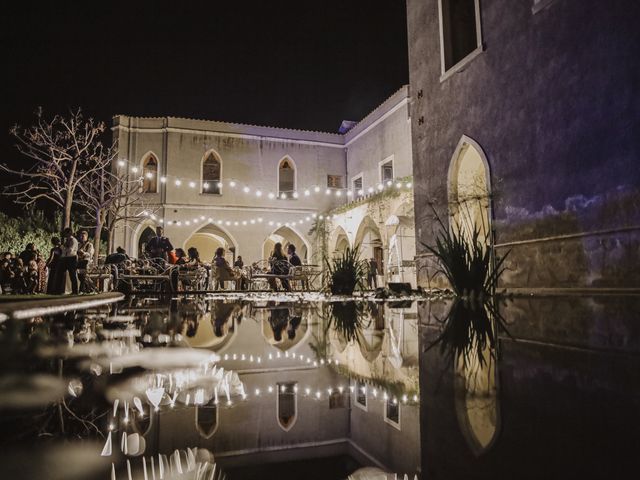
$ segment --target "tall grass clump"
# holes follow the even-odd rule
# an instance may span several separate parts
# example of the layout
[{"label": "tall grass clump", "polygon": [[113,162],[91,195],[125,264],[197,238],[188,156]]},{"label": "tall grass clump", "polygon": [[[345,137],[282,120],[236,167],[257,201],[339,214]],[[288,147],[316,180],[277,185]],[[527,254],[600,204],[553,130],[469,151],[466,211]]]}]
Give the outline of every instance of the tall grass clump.
[{"label": "tall grass clump", "polygon": [[461,298],[481,299],[494,296],[499,278],[505,270],[504,262],[508,254],[501,258],[494,257],[490,244],[488,234],[481,235],[480,230],[474,226],[472,235],[465,235],[457,223],[453,229],[446,228],[440,218],[435,216],[441,228],[434,246],[422,243],[439,261],[439,267],[436,273],[442,273],[448,281],[455,295]]},{"label": "tall grass clump", "polygon": [[367,268],[366,262],[360,259],[360,254],[358,246],[352,249],[349,247],[340,255],[330,260],[325,256],[324,261],[328,274],[328,286],[332,294],[337,295],[352,295],[356,287],[364,290],[364,279],[366,278]]}]

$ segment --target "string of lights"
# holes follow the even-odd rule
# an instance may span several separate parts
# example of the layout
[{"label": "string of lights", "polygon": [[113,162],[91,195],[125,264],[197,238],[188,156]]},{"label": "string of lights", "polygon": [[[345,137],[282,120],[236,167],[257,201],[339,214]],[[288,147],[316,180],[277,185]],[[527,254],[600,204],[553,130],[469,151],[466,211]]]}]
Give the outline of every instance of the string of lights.
[{"label": "string of lights", "polygon": [[337,215],[308,214],[297,220],[283,222],[273,220],[265,221],[262,217],[258,217],[244,220],[233,220],[216,218],[209,216],[209,217],[202,215],[191,218],[193,219],[173,220],[169,221],[151,212],[145,210],[139,215],[147,217],[161,224],[170,223],[179,226],[185,225],[187,226],[203,223],[216,224],[222,226],[246,226],[265,223],[270,226],[282,227],[280,226],[292,227],[298,225],[302,225],[314,222],[316,218],[321,220],[328,219],[337,218]]},{"label": "string of lights", "polygon": [[[183,186],[193,189],[201,187],[204,192],[214,193],[215,187],[219,190],[226,186],[232,189],[237,188],[247,195],[252,195],[258,198],[279,199],[283,200],[290,199],[297,199],[301,197],[308,197],[314,195],[359,197],[388,189],[412,189],[412,181],[392,180],[387,180],[371,186],[361,188],[357,190],[344,187],[322,187],[317,184],[298,189],[292,192],[283,192],[275,193],[234,179],[212,182],[188,179],[181,177],[163,175],[158,178],[162,185],[171,184],[179,188]],[[140,180],[146,178],[150,180],[156,175],[152,171],[142,172],[138,166],[134,165],[129,170],[134,176],[142,173]],[[128,162],[122,159],[117,161],[119,167],[123,168],[127,166]]]}]

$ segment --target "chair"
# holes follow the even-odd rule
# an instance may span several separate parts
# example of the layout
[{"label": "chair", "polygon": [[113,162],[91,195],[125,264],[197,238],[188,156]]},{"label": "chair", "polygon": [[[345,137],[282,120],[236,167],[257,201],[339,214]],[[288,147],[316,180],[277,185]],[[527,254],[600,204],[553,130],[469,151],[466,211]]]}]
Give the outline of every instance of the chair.
[{"label": "chair", "polygon": [[225,289],[225,282],[229,281],[234,283],[234,288],[232,289],[237,289],[237,282],[238,278],[232,275],[227,269],[219,268],[212,264],[212,277],[214,280],[214,290]]}]

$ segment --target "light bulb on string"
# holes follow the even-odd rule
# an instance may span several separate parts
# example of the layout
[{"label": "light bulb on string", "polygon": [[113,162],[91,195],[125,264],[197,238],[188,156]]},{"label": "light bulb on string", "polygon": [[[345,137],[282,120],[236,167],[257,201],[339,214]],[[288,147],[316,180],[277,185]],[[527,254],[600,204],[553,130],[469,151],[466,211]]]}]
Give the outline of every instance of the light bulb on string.
[{"label": "light bulb on string", "polygon": [[380,183],[377,185],[377,189],[379,190],[383,190],[384,186],[382,183]]},{"label": "light bulb on string", "polygon": [[153,178],[153,173],[151,172],[146,172],[145,176],[148,180],[149,179]]},{"label": "light bulb on string", "polygon": [[411,182],[407,182],[406,185],[407,188],[411,188],[412,187],[412,183]]},{"label": "light bulb on string", "polygon": [[331,191],[328,187],[325,192],[326,195],[330,195],[331,193]]},{"label": "light bulb on string", "polygon": [[274,199],[275,197],[274,193],[273,192],[269,192],[268,197],[270,199]]},{"label": "light bulb on string", "polygon": [[177,179],[175,181],[175,185],[178,186],[180,186],[182,184],[181,180]]},{"label": "light bulb on string", "polygon": [[282,192],[284,193],[281,193],[280,198],[284,200],[288,199],[287,198],[287,197],[286,193]]},{"label": "light bulb on string", "polygon": [[374,192],[374,188],[372,187],[370,187],[367,189],[368,193],[372,193]]},{"label": "light bulb on string", "polygon": [[363,189],[359,189],[358,191],[358,195],[361,196],[365,193],[364,192]]},{"label": "light bulb on string", "polygon": [[316,193],[320,192],[320,188],[319,186],[315,186],[314,189],[314,190]]},{"label": "light bulb on string", "polygon": [[400,182],[398,182],[395,184],[396,188],[400,189],[402,187],[402,183]]},{"label": "light bulb on string", "polygon": [[131,172],[134,173],[138,173],[139,170],[138,167],[135,166],[131,168]]},{"label": "light bulb on string", "polygon": [[292,196],[293,196],[294,199],[297,199],[298,198],[298,194],[297,192],[293,192]]},{"label": "light bulb on string", "polygon": [[206,190],[208,190],[209,186],[209,183],[207,182],[206,181],[203,185],[203,189]]},{"label": "light bulb on string", "polygon": [[217,186],[218,188],[222,188],[223,185],[222,182],[217,182]]},{"label": "light bulb on string", "polygon": [[390,180],[389,179],[386,183],[387,186],[390,187],[392,186],[393,182]]},{"label": "light bulb on string", "polygon": [[353,194],[352,190],[347,190],[346,195],[349,197],[353,196]]},{"label": "light bulb on string", "polygon": [[165,183],[167,182],[167,178],[165,176],[161,176],[160,178],[160,182],[164,184]]},{"label": "light bulb on string", "polygon": [[190,188],[194,188],[196,187],[196,183],[192,181],[189,182],[189,186]]},{"label": "light bulb on string", "polygon": [[229,183],[230,187],[232,187],[232,188],[236,186],[236,182],[232,180]]},{"label": "light bulb on string", "polygon": [[126,163],[124,160],[118,160],[118,162],[117,163],[119,167],[124,167]]},{"label": "light bulb on string", "polygon": [[261,197],[262,196],[262,192],[259,190],[258,189],[255,193],[257,197]]},{"label": "light bulb on string", "polygon": [[243,188],[243,192],[245,193],[249,193],[250,192],[250,188],[248,186],[244,186]]},{"label": "light bulb on string", "polygon": [[338,197],[342,195],[342,192],[340,190],[336,190],[336,196],[338,196]]},{"label": "light bulb on string", "polygon": [[310,194],[310,192],[307,188],[304,192],[304,193],[305,196],[309,196]]}]

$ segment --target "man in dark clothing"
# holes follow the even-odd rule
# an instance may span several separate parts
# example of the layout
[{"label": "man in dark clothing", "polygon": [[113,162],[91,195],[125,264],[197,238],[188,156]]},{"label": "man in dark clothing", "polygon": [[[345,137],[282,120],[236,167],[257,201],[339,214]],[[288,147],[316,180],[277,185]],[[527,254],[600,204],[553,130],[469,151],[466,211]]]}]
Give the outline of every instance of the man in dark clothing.
[{"label": "man in dark clothing", "polygon": [[28,243],[30,244],[27,244],[25,250],[20,253],[19,258],[22,260],[25,267],[29,265],[30,261],[35,260],[36,260],[37,253],[35,247],[36,246],[32,243]]},{"label": "man in dark clothing", "polygon": [[242,268],[244,267],[244,263],[242,259],[242,256],[238,256],[235,262],[234,263],[234,267]]},{"label": "man in dark clothing", "polygon": [[166,261],[168,260],[168,253],[174,249],[171,243],[168,238],[163,236],[163,228],[159,225],[156,229],[156,236],[151,238],[146,245],[146,253],[152,258],[161,258]]},{"label": "man in dark clothing", "polygon": [[368,281],[368,285],[370,289],[377,288],[378,265],[374,258],[370,258],[369,262]]},{"label": "man in dark clothing", "polygon": [[294,244],[289,244],[287,248],[288,259],[290,264],[293,266],[300,266],[303,264],[302,263],[299,257],[296,253],[296,248]]}]

